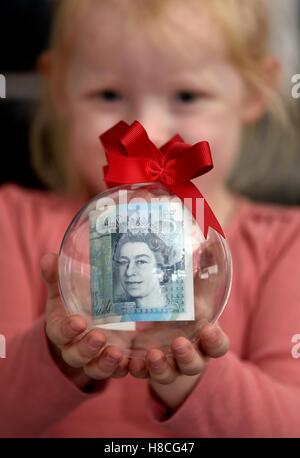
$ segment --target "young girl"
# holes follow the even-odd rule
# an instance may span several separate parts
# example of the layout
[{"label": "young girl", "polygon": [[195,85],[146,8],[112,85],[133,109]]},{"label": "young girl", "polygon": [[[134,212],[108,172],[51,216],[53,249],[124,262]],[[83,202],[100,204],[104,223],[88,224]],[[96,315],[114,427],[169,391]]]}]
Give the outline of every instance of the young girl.
[{"label": "young girl", "polygon": [[[299,287],[300,219],[298,210],[254,203],[229,191],[225,183],[237,158],[243,132],[260,120],[266,112],[283,121],[276,89],[279,67],[277,60],[267,50],[267,15],[263,0],[146,0],[142,2],[135,0],[61,0],[54,28],[51,49],[39,62],[46,82],[45,97],[35,125],[34,152],[37,169],[56,193],[23,190],[13,185],[3,186],[0,192],[1,222],[1,333],[7,337],[7,359],[0,361],[0,435],[14,437],[217,437],[300,436],[300,363],[291,353],[293,337],[300,331]],[[145,364],[128,362],[118,346],[105,347],[105,338],[98,328],[86,333],[86,322],[79,316],[67,317],[59,295],[57,280],[57,253],[65,230],[73,215],[87,199],[104,189],[101,173],[105,159],[98,140],[100,134],[122,119],[130,124],[136,119],[141,122],[156,145],[160,146],[178,132],[188,144],[208,139],[213,152],[215,170],[196,181],[224,228],[233,255],[234,279],[229,303],[217,326],[208,324],[201,330],[198,348],[183,338],[174,339],[172,348],[177,365],[171,366],[157,348],[148,352]],[[40,278],[40,259],[47,292]]]}]

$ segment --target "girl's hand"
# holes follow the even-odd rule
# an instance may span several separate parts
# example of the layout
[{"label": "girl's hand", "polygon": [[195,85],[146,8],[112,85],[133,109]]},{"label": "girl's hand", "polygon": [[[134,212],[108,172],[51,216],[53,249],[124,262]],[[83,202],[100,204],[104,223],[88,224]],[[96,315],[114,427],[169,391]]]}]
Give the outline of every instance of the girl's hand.
[{"label": "girl's hand", "polygon": [[[107,345],[106,338],[104,334],[97,329],[88,330],[88,325],[85,319],[78,315],[69,316],[66,312],[60,296],[58,284],[58,270],[57,263],[58,257],[54,254],[46,254],[41,261],[41,267],[42,275],[48,291],[48,299],[46,307],[46,333],[48,337],[50,345],[50,350],[56,363],[63,373],[76,385],[80,388],[82,388],[91,383],[92,379],[97,380],[102,380],[111,377],[120,377],[125,376],[128,372],[128,359],[123,355],[121,342],[116,341],[116,345]],[[118,334],[115,333],[115,338],[118,339]]]},{"label": "girl's hand", "polygon": [[[172,352],[167,358],[159,348],[147,351],[146,360],[134,357],[129,360],[123,353],[122,348],[130,347],[134,350],[136,344],[140,345],[138,336],[135,342],[130,342],[130,333],[112,333],[110,340],[113,344],[108,344],[104,333],[97,329],[88,330],[88,325],[85,319],[79,315],[67,315],[59,293],[58,282],[57,255],[53,254],[46,254],[41,261],[41,270],[48,292],[48,299],[46,309],[46,333],[48,337],[53,358],[60,369],[74,384],[83,389],[93,381],[126,376],[129,370],[135,378],[149,378],[153,388],[160,397],[170,406],[184,398],[203,374],[207,365],[209,357],[220,357],[228,350],[228,339],[218,326],[207,323],[199,330],[198,341],[196,348],[187,338],[174,336],[171,348]],[[142,339],[149,337],[153,343],[153,335],[142,334]],[[172,390],[169,389],[171,383]]]},{"label": "girl's hand", "polygon": [[163,352],[158,349],[152,349],[147,352],[145,363],[142,359],[131,359],[129,366],[129,371],[134,377],[141,378],[149,378],[152,387],[158,396],[171,408],[176,409],[191,391],[203,375],[205,371],[210,358],[217,358],[224,355],[228,351],[229,345],[229,341],[227,337],[218,325],[213,325],[206,322],[202,327],[198,334],[197,344],[193,345],[189,340],[183,337],[175,337],[171,346],[172,351],[170,355],[165,356]]},{"label": "girl's hand", "polygon": [[[161,323],[157,330],[155,324],[135,339],[133,347],[142,348],[148,348],[145,362],[141,359],[134,358],[130,361],[129,370],[134,377],[141,378],[149,378],[152,387],[158,396],[172,409],[176,409],[193,389],[204,374],[210,358],[217,358],[224,355],[228,351],[229,345],[229,339],[217,324],[210,324],[209,321],[213,315],[212,305],[213,301],[214,288],[202,280],[200,276],[194,275],[195,313],[196,319],[202,326],[195,336],[195,326],[193,322],[181,325],[180,321],[173,323]],[[171,351],[163,352],[165,341],[172,342]],[[193,335],[193,343],[185,337]]]}]

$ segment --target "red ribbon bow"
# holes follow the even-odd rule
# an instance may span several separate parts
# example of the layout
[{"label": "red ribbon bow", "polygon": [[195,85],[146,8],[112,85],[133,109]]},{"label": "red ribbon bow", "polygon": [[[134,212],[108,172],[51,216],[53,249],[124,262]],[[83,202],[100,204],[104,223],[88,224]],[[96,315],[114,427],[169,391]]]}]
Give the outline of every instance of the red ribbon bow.
[{"label": "red ribbon bow", "polygon": [[[197,198],[204,198],[191,180],[206,173],[213,168],[213,164],[209,144],[205,140],[192,146],[184,143],[181,137],[177,135],[159,149],[152,143],[142,125],[136,120],[131,126],[121,121],[99,137],[104,147],[108,164],[104,168],[104,178],[108,188],[119,185],[152,182],[161,182],[172,193],[183,199],[192,198],[192,214],[196,219],[196,210]],[[208,228],[212,227],[225,238],[223,231],[212,210],[204,199],[204,237],[207,238]]]}]

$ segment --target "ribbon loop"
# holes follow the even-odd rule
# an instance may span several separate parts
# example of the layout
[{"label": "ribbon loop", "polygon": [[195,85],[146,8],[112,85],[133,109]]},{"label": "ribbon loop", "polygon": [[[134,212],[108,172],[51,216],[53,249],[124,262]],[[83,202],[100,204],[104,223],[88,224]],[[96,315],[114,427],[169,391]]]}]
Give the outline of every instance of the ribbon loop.
[{"label": "ribbon loop", "polygon": [[[213,168],[213,164],[209,144],[205,140],[192,146],[185,143],[178,134],[159,149],[150,140],[143,126],[137,120],[130,126],[122,121],[101,135],[100,139],[104,147],[108,164],[104,168],[104,178],[108,187],[124,184],[131,184],[147,182],[160,182],[182,199],[187,198],[192,198],[194,203],[192,213],[196,219],[196,210],[197,198],[203,199],[202,195],[191,182],[191,180],[206,173]],[[223,231],[213,212],[205,200],[204,211],[204,237],[207,238],[208,228],[212,227],[225,238]]]}]

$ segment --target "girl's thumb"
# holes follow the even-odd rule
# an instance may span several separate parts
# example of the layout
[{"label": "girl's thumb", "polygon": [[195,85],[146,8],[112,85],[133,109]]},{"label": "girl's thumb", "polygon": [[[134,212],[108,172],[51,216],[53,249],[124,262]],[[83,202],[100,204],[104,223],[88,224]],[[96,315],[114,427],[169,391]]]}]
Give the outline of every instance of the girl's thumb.
[{"label": "girl's thumb", "polygon": [[43,278],[48,291],[49,299],[52,299],[60,295],[58,285],[58,255],[53,253],[48,253],[43,256],[40,263],[42,278]]}]

